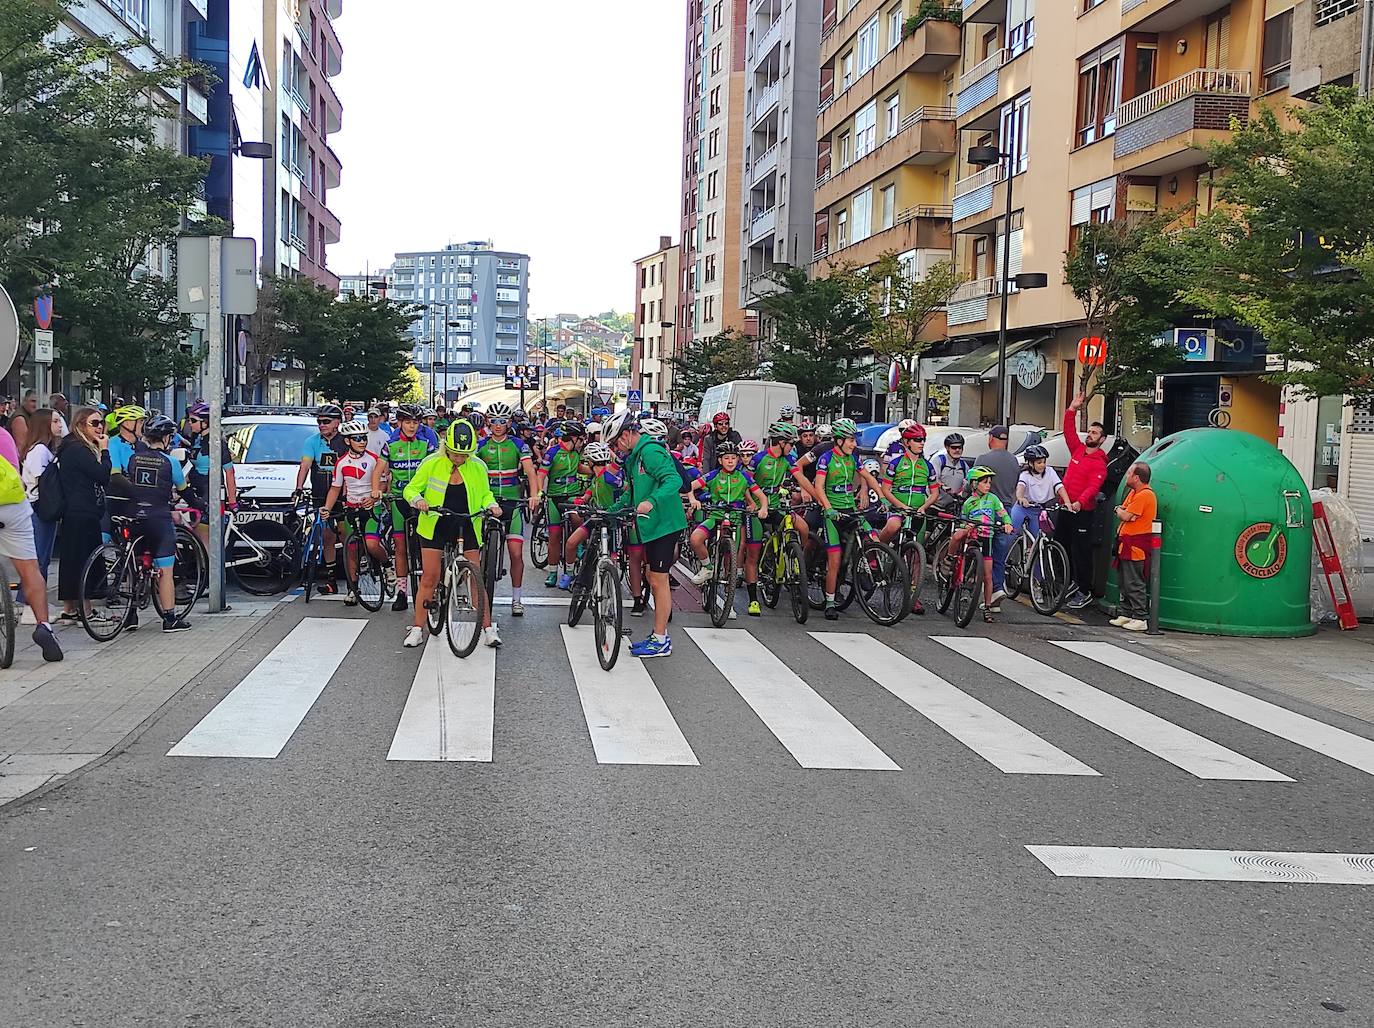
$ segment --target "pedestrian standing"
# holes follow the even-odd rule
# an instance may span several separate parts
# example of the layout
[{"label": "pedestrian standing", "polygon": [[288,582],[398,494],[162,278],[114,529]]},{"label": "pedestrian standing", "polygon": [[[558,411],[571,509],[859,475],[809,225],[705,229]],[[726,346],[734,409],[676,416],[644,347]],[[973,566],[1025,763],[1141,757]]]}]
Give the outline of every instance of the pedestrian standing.
[{"label": "pedestrian standing", "polygon": [[1070,451],[1070,460],[1062,480],[1070,498],[1069,509],[1060,512],[1055,531],[1056,536],[1066,547],[1069,558],[1072,590],[1065,604],[1074,610],[1084,608],[1092,602],[1092,585],[1094,577],[1094,555],[1098,539],[1094,512],[1098,497],[1108,473],[1107,456],[1101,448],[1105,437],[1105,427],[1099,422],[1092,422],[1081,439],[1077,427],[1077,416],[1086,401],[1081,392],[1066,411],[1063,423],[1064,437]]},{"label": "pedestrian standing", "polygon": [[[48,600],[46,584],[39,572],[33,533],[32,508],[23,488],[18,450],[10,431],[0,429],[0,456],[4,463],[0,467],[0,556],[8,558],[17,573],[35,620],[32,638],[40,648],[46,661],[62,661],[63,655],[48,619]],[[0,585],[8,589],[9,581],[2,581]]]},{"label": "pedestrian standing", "polygon": [[26,449],[30,430],[29,419],[38,411],[38,396],[35,390],[31,389],[25,391],[20,409],[10,421],[9,430],[21,453]]},{"label": "pedestrian standing", "polygon": [[[22,479],[30,505],[37,501],[39,479],[52,461],[61,439],[65,425],[60,414],[49,408],[39,408],[31,420],[28,442],[25,449],[20,453]],[[46,582],[57,531],[57,523],[44,521],[34,513],[32,519],[36,558],[41,576]],[[16,598],[21,605],[25,602],[22,585]]]},{"label": "pedestrian standing", "polygon": [[1117,542],[1117,561],[1120,589],[1121,615],[1111,621],[1112,625],[1131,631],[1144,631],[1147,627],[1147,593],[1145,565],[1147,553],[1142,545],[1152,533],[1157,513],[1157,498],[1150,487],[1151,467],[1143,462],[1136,462],[1128,471],[1125,481],[1129,491],[1123,503],[1114,507],[1119,524]]},{"label": "pedestrian standing", "polygon": [[[1006,425],[996,425],[989,432],[988,451],[973,461],[974,465],[988,468],[994,472],[991,490],[1001,502],[1004,509],[1010,511],[1016,503],[1016,489],[1022,466],[1008,448],[1009,431]],[[1000,613],[1000,601],[1005,597],[1005,561],[1014,537],[1011,533],[995,532],[992,537],[991,596],[988,606],[991,613]]]},{"label": "pedestrian standing", "polygon": [[111,464],[104,418],[92,407],[77,407],[74,412],[72,430],[58,449],[57,456],[65,506],[57,549],[59,559],[58,580],[58,597],[64,604],[63,620],[72,620],[78,616],[77,604],[83,602],[81,576],[86,560],[101,544],[101,521],[104,511],[104,493],[110,482]]}]

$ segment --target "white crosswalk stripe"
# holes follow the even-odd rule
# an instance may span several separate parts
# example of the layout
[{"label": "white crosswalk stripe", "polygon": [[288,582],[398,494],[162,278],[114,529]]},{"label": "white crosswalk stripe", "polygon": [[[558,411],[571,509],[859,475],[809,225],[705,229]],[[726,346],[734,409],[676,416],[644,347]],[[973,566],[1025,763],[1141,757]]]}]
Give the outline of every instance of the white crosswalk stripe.
[{"label": "white crosswalk stripe", "polygon": [[204,719],[169,752],[169,756],[276,758],[308,713],[368,622],[355,619],[305,618]]},{"label": "white crosswalk stripe", "polygon": [[598,762],[604,764],[629,764],[697,766],[699,761],[641,661],[623,652],[611,672],[603,671],[596,657],[590,628],[575,629],[563,624],[561,632]]},{"label": "white crosswalk stripe", "polygon": [[886,770],[901,770],[895,763],[755,637],[745,631],[689,628],[687,633],[803,768]]},{"label": "white crosswalk stripe", "polygon": [[1306,716],[1173,667],[1138,653],[1112,644],[1084,642],[1057,642],[1056,645],[1247,724],[1370,774],[1374,774],[1374,740],[1364,738]]},{"label": "white crosswalk stripe", "polygon": [[1025,848],[1058,877],[1082,877],[1169,880],[1251,882],[1279,884],[1321,884],[1374,885],[1374,854],[1212,850],[1170,848],[1030,845]]},{"label": "white crosswalk stripe", "polygon": [[1092,723],[1152,753],[1199,778],[1248,781],[1292,781],[1291,778],[1031,658],[986,638],[934,637],[936,641]]},{"label": "white crosswalk stripe", "polygon": [[491,762],[493,754],[496,651],[480,645],[466,661],[455,657],[445,637],[435,636],[428,639],[387,757],[391,761],[460,761]]},{"label": "white crosswalk stripe", "polygon": [[863,634],[811,632],[811,637],[1002,771],[1013,774],[1099,775],[1094,769],[1052,745],[901,654]]}]

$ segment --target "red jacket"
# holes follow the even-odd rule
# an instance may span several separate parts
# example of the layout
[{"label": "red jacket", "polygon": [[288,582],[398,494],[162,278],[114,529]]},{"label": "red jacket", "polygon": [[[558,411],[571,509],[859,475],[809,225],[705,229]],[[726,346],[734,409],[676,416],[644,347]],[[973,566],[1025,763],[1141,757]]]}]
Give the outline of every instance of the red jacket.
[{"label": "red jacket", "polygon": [[1076,424],[1076,412],[1071,409],[1065,412],[1063,427],[1065,439],[1070,451],[1070,460],[1063,476],[1063,483],[1071,501],[1080,503],[1084,511],[1094,509],[1097,497],[1108,474],[1108,457],[1101,447],[1090,449],[1085,446],[1079,435]]}]

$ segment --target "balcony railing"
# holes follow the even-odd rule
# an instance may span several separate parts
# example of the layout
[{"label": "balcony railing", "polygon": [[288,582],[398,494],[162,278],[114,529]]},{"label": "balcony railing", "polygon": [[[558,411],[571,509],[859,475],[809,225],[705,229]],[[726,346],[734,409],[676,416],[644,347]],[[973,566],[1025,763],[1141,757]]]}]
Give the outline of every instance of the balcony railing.
[{"label": "balcony railing", "polygon": [[999,49],[991,53],[986,58],[967,70],[960,76],[959,87],[961,91],[976,83],[1001,67],[1005,61],[1006,49]]},{"label": "balcony railing", "polygon": [[829,247],[827,243],[815,248],[813,255],[813,260],[818,261],[827,257],[829,253]]},{"label": "balcony railing", "polygon": [[751,222],[750,235],[751,243],[765,237],[774,231],[776,226],[776,207],[771,207],[755,213]]},{"label": "balcony railing", "polygon": [[775,143],[761,154],[755,161],[752,169],[753,181],[756,181],[777,168],[780,151],[780,143]]},{"label": "balcony railing", "polygon": [[754,108],[754,120],[758,121],[772,109],[779,101],[779,83],[775,83],[761,90],[757,97]]},{"label": "balcony railing", "polygon": [[831,179],[832,175],[832,171],[828,169],[818,176],[816,182],[816,188],[818,189]]},{"label": "balcony railing", "polygon": [[780,14],[761,36],[757,40],[753,54],[753,59],[757,61],[761,57],[767,55],[781,39],[783,19]]},{"label": "balcony railing", "polygon": [[818,114],[822,113],[830,107],[834,102],[838,94],[833,94],[820,100],[818,107]]},{"label": "balcony railing", "polygon": [[822,30],[820,39],[823,44],[834,32],[839,19],[838,14],[838,7],[826,15],[822,23]]},{"label": "balcony railing", "polygon": [[897,215],[896,224],[903,224],[919,218],[927,218],[948,220],[952,218],[953,209],[952,205],[934,204],[923,204],[907,208]]},{"label": "balcony railing", "polygon": [[927,105],[919,108],[907,115],[901,122],[898,129],[899,134],[918,122],[929,120],[952,120],[956,117],[955,108],[943,106],[931,106]]},{"label": "balcony railing", "polygon": [[954,195],[956,199],[982,188],[1000,182],[1003,176],[1003,166],[999,163],[988,167],[974,174],[956,181],[954,188]]},{"label": "balcony railing", "polygon": [[1217,69],[1197,69],[1124,103],[1116,110],[1116,121],[1119,128],[1190,96],[1202,95],[1251,96],[1251,72]]},{"label": "balcony railing", "polygon": [[1124,16],[1132,11],[1137,7],[1146,2],[1146,0],[1122,0],[1121,5],[1121,14]]},{"label": "balcony railing", "polygon": [[996,291],[996,277],[986,277],[966,282],[957,287],[951,295],[948,303],[953,304],[963,301],[994,295]]}]

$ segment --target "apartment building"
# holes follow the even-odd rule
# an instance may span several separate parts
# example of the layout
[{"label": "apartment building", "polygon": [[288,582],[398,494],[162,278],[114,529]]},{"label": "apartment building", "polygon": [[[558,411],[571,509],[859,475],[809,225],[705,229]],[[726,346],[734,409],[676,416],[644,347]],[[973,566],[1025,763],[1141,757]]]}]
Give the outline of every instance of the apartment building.
[{"label": "apartment building", "polygon": [[708,336],[730,329],[752,332],[756,324],[741,306],[740,282],[743,235],[744,120],[746,116],[745,51],[750,8],[760,0],[687,0],[684,87],[680,296],[675,320],[679,348],[696,336]]},{"label": "apartment building", "polygon": [[[953,105],[954,83],[961,52],[961,30],[956,21],[920,15],[917,0],[826,0],[820,45],[820,81],[815,191],[814,272],[822,275],[841,264],[865,268],[887,252],[898,254],[912,275],[922,276],[931,265],[951,259],[951,190],[957,138]],[[931,328],[942,336],[942,323]]]},{"label": "apartment building", "polygon": [[[1048,288],[1007,292],[1008,351],[1007,408],[1012,421],[1054,424],[1073,392],[1083,311],[1063,281],[1063,256],[1084,224],[1137,217],[1196,201],[1203,213],[1215,202],[1205,147],[1249,119],[1256,103],[1285,103],[1289,73],[1263,57],[1287,47],[1291,1],[1279,0],[1072,0],[1057,4],[1033,0],[962,0],[962,52],[953,104],[958,144],[951,210],[956,263],[969,279],[947,308],[951,344],[943,355],[922,361],[922,381],[951,386],[950,423],[975,425],[995,417],[997,349],[1003,282],[1024,271],[1046,274]],[[1207,423],[1226,402],[1232,426],[1274,438],[1278,394],[1257,377],[1264,371],[1263,342],[1241,325],[1179,325],[1174,341],[1190,359],[1189,373],[1163,382],[1162,403],[1154,404],[1156,434]],[[965,156],[971,146],[995,146],[1002,158],[987,167],[970,166]],[[1127,402],[1120,420],[1128,431],[1134,421]],[[1003,274],[1004,245],[1010,251]]]},{"label": "apartment building", "polygon": [[269,88],[265,91],[263,113],[264,138],[276,140],[275,159],[264,162],[262,266],[281,276],[305,276],[337,291],[339,278],[328,269],[327,246],[340,240],[341,224],[328,205],[329,191],[340,185],[342,164],[329,144],[329,137],[342,128],[342,106],[331,80],[340,73],[342,48],[333,21],[342,14],[342,0],[264,0],[263,52]]},{"label": "apartment building", "polygon": [[671,236],[660,236],[657,250],[635,261],[634,335],[630,373],[631,388],[640,389],[646,410],[653,404],[669,403],[671,399],[673,370],[668,361],[674,354],[676,327],[672,317],[677,308],[680,277],[680,247],[673,243]]},{"label": "apartment building", "polygon": [[757,0],[747,13],[744,120],[740,127],[744,138],[741,306],[750,309],[762,291],[773,289],[766,276],[776,265],[809,265],[813,246],[813,177],[816,159],[816,124],[810,113],[816,108],[819,86],[817,57],[822,13],[822,0]]},{"label": "apartment building", "polygon": [[451,368],[462,365],[524,363],[527,343],[529,271],[529,255],[496,250],[491,240],[448,244],[439,250],[398,252],[391,269],[385,275],[391,300],[419,305],[421,317],[410,329],[414,340],[413,359],[417,366],[441,365]]}]

